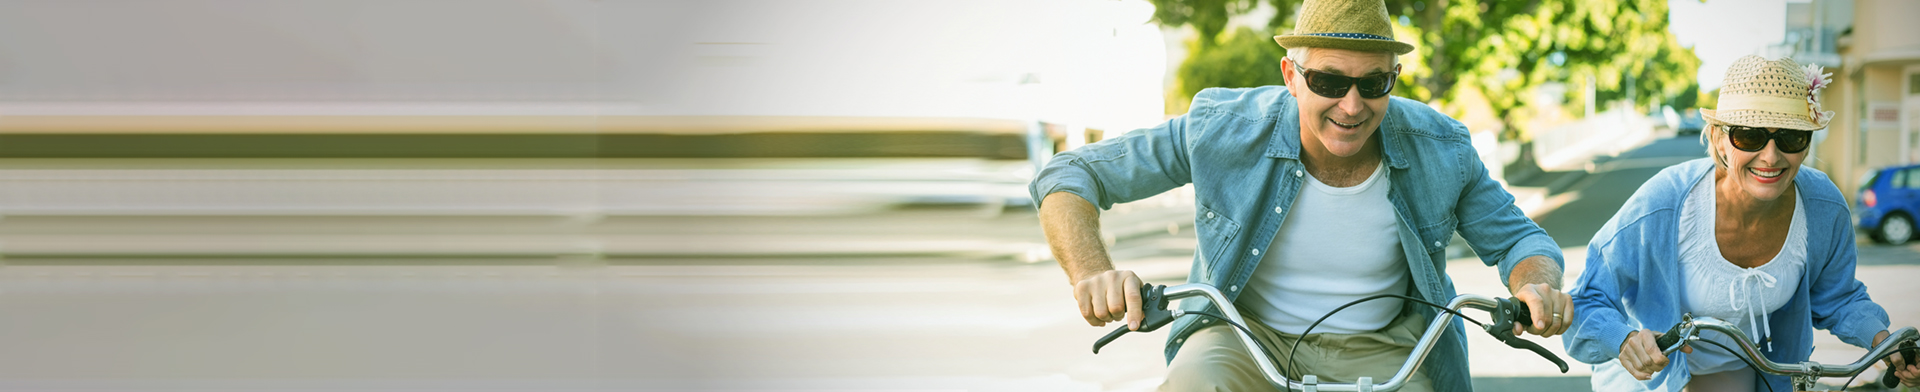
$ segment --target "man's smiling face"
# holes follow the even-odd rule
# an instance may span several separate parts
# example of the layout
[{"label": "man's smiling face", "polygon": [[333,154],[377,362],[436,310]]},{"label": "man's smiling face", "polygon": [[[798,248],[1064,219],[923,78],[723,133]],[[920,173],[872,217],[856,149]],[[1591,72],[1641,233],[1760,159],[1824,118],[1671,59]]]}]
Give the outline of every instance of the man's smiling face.
[{"label": "man's smiling face", "polygon": [[1348,88],[1340,98],[1328,98],[1311,91],[1307,86],[1305,73],[1309,69],[1322,73],[1342,76],[1359,77],[1398,71],[1393,53],[1369,52],[1324,48],[1312,48],[1305,64],[1294,64],[1290,58],[1283,65],[1287,88],[1298,104],[1303,147],[1314,153],[1327,152],[1339,157],[1350,157],[1360,152],[1378,128],[1384,118],[1390,98],[1386,96],[1370,99],[1362,98],[1358,88]]}]

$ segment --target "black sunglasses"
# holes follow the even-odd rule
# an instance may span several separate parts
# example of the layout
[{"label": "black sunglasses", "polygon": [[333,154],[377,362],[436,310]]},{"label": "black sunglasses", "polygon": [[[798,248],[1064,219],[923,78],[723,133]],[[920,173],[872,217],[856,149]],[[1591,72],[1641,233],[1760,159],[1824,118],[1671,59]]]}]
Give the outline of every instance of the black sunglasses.
[{"label": "black sunglasses", "polygon": [[1781,152],[1790,154],[1805,151],[1810,145],[1813,131],[1788,129],[1774,129],[1739,126],[1725,126],[1731,144],[1739,150],[1749,152],[1758,152],[1765,148],[1769,140],[1774,141]]},{"label": "black sunglasses", "polygon": [[1370,99],[1376,99],[1388,95],[1394,87],[1398,72],[1392,71],[1359,77],[1350,77],[1323,72],[1308,68],[1300,67],[1303,71],[1303,76],[1309,89],[1320,96],[1337,99],[1342,98],[1348,93],[1350,87],[1358,87],[1361,98]]}]

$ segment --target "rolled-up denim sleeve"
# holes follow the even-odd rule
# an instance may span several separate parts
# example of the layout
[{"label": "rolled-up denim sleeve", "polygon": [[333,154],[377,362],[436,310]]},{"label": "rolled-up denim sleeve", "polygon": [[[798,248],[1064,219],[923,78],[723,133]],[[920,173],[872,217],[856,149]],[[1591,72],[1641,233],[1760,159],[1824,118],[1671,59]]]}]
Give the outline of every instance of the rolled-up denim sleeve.
[{"label": "rolled-up denim sleeve", "polygon": [[1831,237],[1825,240],[1834,247],[1834,251],[1825,260],[1819,276],[1813,277],[1809,293],[1812,322],[1815,327],[1829,331],[1846,343],[1861,347],[1871,347],[1873,336],[1890,326],[1889,317],[1883,307],[1872,301],[1865,285],[1856,278],[1857,251],[1855,239],[1850,220],[1843,214],[1826,230]]},{"label": "rolled-up denim sleeve", "polygon": [[1151,128],[1134,130],[1123,135],[1057,154],[1042,168],[1029,185],[1030,195],[1038,206],[1048,195],[1058,192],[1072,193],[1105,210],[1114,204],[1139,200],[1185,185],[1191,181],[1187,129],[1191,113],[1170,120]]},{"label": "rolled-up denim sleeve", "polygon": [[1634,269],[1622,264],[1634,264],[1628,255],[1620,254],[1612,245],[1617,238],[1597,238],[1588,248],[1586,267],[1570,291],[1575,317],[1562,339],[1569,356],[1583,363],[1600,364],[1619,357],[1619,347],[1628,335],[1636,329],[1628,323],[1628,317],[1623,311],[1621,298],[1636,287],[1636,274],[1630,272]]},{"label": "rolled-up denim sleeve", "polygon": [[1514,197],[1497,181],[1490,177],[1485,165],[1476,154],[1463,154],[1462,175],[1467,184],[1456,206],[1455,216],[1459,219],[1458,231],[1487,266],[1498,266],[1499,277],[1503,285],[1511,287],[1508,281],[1512,270],[1520,261],[1533,256],[1548,256],[1564,270],[1564,258],[1558,245],[1551,237],[1514,204]]}]

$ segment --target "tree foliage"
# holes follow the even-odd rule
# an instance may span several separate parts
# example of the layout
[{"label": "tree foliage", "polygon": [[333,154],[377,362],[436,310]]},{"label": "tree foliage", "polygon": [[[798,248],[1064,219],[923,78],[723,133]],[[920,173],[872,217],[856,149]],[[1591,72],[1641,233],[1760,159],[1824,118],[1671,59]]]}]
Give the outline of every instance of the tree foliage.
[{"label": "tree foliage", "polygon": [[1219,38],[1219,42],[1207,44],[1198,40],[1187,42],[1189,57],[1176,71],[1180,96],[1176,102],[1183,103],[1204,88],[1217,87],[1252,87],[1285,84],[1280,64],[1286,52],[1271,39],[1272,35],[1257,31],[1251,28],[1241,27]]},{"label": "tree foliage", "polygon": [[[1506,126],[1508,138],[1525,136],[1517,126],[1526,122],[1523,108],[1536,87],[1555,82],[1567,84],[1568,101],[1578,102],[1587,81],[1595,83],[1599,100],[1628,99],[1637,105],[1674,101],[1691,88],[1700,62],[1691,49],[1679,45],[1669,30],[1667,0],[1535,0],[1521,1],[1385,0],[1398,39],[1415,44],[1416,51],[1400,58],[1406,69],[1394,93],[1417,100],[1447,104],[1466,88],[1477,89]],[[1215,63],[1254,59],[1242,45],[1256,45],[1244,36],[1257,36],[1272,52],[1285,53],[1268,38],[1291,31],[1299,0],[1149,0],[1156,6],[1155,21],[1167,26],[1192,26],[1198,34],[1179,76],[1180,91],[1189,95],[1205,87],[1279,83],[1277,78],[1265,82],[1234,77],[1263,75],[1235,69],[1266,66],[1244,63]],[[1275,11],[1264,33],[1253,30],[1226,32],[1231,17],[1252,12],[1263,4]]]}]

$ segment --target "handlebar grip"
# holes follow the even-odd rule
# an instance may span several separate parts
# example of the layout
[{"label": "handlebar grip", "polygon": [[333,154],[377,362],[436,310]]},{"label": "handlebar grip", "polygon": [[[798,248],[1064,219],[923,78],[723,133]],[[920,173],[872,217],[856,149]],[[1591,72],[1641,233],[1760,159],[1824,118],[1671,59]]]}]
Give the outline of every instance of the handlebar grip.
[{"label": "handlebar grip", "polygon": [[1496,302],[1493,324],[1486,326],[1486,331],[1510,347],[1526,349],[1555,363],[1564,374],[1569,368],[1565,361],[1536,343],[1514,335],[1513,328],[1515,324],[1531,327],[1531,311],[1527,304],[1521,301],[1504,298],[1498,298]]},{"label": "handlebar grip", "polygon": [[1174,317],[1168,309],[1169,302],[1164,293],[1166,286],[1162,285],[1143,284],[1141,290],[1143,318],[1138,331],[1129,330],[1127,326],[1123,324],[1118,328],[1096,341],[1093,347],[1093,351],[1096,355],[1102,347],[1123,335],[1129,332],[1151,332],[1172,322]]},{"label": "handlebar grip", "polygon": [[1656,341],[1657,346],[1663,350],[1663,351],[1675,345],[1679,341],[1680,336],[1672,332],[1670,332],[1657,337]]},{"label": "handlebar grip", "polygon": [[1121,325],[1120,327],[1109,333],[1096,341],[1092,350],[1094,354],[1098,354],[1100,349],[1105,345],[1110,343],[1125,334],[1132,331],[1125,325]]},{"label": "handlebar grip", "polygon": [[1883,372],[1882,378],[1880,381],[1880,385],[1883,389],[1891,391],[1892,390],[1896,390],[1899,386],[1900,381],[1893,369],[1889,368],[1887,371]]},{"label": "handlebar grip", "polygon": [[1512,316],[1513,321],[1523,327],[1532,327],[1531,311],[1528,305],[1524,302],[1517,299],[1510,300],[1515,312]]},{"label": "handlebar grip", "polygon": [[1676,324],[1656,339],[1656,345],[1664,352],[1670,349],[1680,342],[1684,337],[1680,335],[1682,324]]},{"label": "handlebar grip", "polygon": [[[1896,351],[1903,356],[1903,361],[1909,364],[1915,363],[1915,357],[1920,355],[1920,348],[1917,348],[1913,342],[1903,342],[1900,349]],[[1880,381],[1880,386],[1885,389],[1892,390],[1898,388],[1901,380],[1895,375],[1893,368],[1889,367],[1883,374]]]}]

